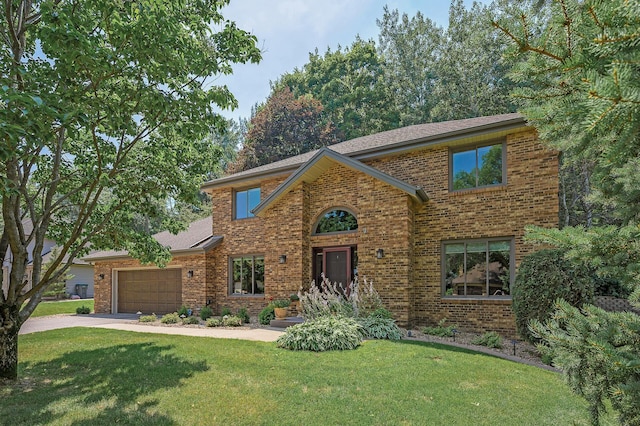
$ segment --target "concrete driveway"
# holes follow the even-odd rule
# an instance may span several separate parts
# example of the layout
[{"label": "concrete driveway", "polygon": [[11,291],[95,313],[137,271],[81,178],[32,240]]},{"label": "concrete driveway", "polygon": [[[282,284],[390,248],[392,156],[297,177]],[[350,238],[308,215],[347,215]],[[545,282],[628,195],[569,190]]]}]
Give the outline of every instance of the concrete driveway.
[{"label": "concrete driveway", "polygon": [[91,327],[160,334],[187,335],[185,336],[224,338],[271,342],[276,340],[284,331],[261,328],[224,328],[164,326],[150,325],[139,323],[137,314],[115,314],[109,315],[103,314],[71,315],[59,315],[30,318],[24,323],[20,331],[20,335],[36,332],[73,327]]}]

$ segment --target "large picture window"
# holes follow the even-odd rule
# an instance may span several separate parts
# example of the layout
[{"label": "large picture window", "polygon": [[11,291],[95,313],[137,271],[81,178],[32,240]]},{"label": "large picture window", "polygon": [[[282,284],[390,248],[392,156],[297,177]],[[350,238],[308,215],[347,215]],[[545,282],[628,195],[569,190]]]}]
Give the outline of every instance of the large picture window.
[{"label": "large picture window", "polygon": [[236,191],[234,199],[234,219],[241,219],[255,217],[251,211],[260,203],[260,189],[258,186],[257,188],[253,188],[242,191]]},{"label": "large picture window", "polygon": [[493,145],[479,146],[461,151],[452,152],[451,157],[450,177],[452,190],[461,190],[503,184],[505,175],[504,164],[504,143],[498,143]]},{"label": "large picture window", "polygon": [[512,239],[484,239],[476,240],[449,242],[443,244],[443,296],[459,296],[490,297],[509,296],[514,274],[513,245]]},{"label": "large picture window", "polygon": [[231,257],[230,266],[231,271],[230,275],[231,279],[230,286],[230,294],[239,295],[260,295],[264,294],[264,256],[245,256],[241,257]]}]

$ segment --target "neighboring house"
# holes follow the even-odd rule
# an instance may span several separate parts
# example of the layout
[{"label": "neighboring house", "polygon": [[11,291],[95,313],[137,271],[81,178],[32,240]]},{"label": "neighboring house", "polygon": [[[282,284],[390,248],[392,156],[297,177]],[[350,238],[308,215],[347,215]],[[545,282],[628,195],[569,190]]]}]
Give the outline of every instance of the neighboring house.
[{"label": "neighboring house", "polygon": [[[518,263],[535,248],[523,240],[525,225],[558,226],[558,153],[545,148],[537,139],[537,134],[518,113],[412,126],[358,138],[208,182],[202,188],[212,196],[212,226],[199,235],[211,243],[192,253],[189,244],[199,240],[196,236],[181,246],[170,245],[175,256],[166,269],[146,268],[123,254],[95,254],[85,259],[95,263],[96,312],[167,312],[182,304],[197,310],[208,304],[219,312],[223,306],[236,310],[245,306],[255,316],[271,299],[287,297],[324,273],[333,281],[347,283],[356,275],[372,280],[384,303],[401,326],[434,324],[444,318],[464,329],[515,334],[510,292]],[[169,281],[174,283],[172,292],[163,291]]]},{"label": "neighboring house", "polygon": [[[75,259],[65,274],[73,276],[65,282],[67,295],[74,295],[78,294],[76,285],[80,285],[83,289],[79,289],[83,296],[90,298],[94,297],[93,273],[93,266],[90,264],[80,259]],[[52,255],[56,252],[56,242],[45,237],[41,254],[43,267],[50,260]],[[12,260],[12,254],[9,249],[3,262],[3,278],[2,289],[6,296],[8,286]],[[33,257],[33,250],[34,244],[32,241],[27,248],[29,259],[28,257],[27,273],[29,282],[24,291],[31,289],[31,276]],[[33,230],[33,226],[30,220],[23,220],[23,226],[25,235],[29,235]],[[66,262],[68,258],[62,260]]]}]

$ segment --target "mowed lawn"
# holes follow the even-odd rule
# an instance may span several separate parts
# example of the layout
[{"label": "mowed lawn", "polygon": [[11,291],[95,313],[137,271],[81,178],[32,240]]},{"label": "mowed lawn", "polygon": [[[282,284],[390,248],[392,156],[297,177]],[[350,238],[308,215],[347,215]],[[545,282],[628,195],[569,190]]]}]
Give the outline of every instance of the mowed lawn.
[{"label": "mowed lawn", "polygon": [[85,306],[90,308],[93,313],[94,307],[94,299],[81,299],[79,300],[72,300],[58,301],[42,302],[38,304],[31,317],[36,317],[60,314],[75,314],[78,307]]},{"label": "mowed lawn", "polygon": [[9,419],[12,425],[77,425],[82,424],[197,425],[404,425],[528,425],[589,424],[585,403],[569,391],[559,374],[480,354],[440,345],[412,342],[367,341],[355,351],[315,353],[286,351],[271,343],[149,334],[100,329],[70,328],[20,336],[20,385],[0,388],[0,419]]}]

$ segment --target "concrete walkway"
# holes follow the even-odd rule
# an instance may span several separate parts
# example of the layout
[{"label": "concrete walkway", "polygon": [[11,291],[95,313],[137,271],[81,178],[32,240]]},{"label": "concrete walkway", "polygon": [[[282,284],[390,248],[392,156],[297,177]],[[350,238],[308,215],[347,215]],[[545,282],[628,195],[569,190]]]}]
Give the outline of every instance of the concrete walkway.
[{"label": "concrete walkway", "polygon": [[109,315],[92,314],[88,315],[75,315],[60,315],[31,318],[24,323],[19,334],[23,334],[72,327],[88,327],[112,329],[127,331],[204,337],[223,338],[270,342],[274,341],[284,332],[277,330],[258,328],[249,329],[245,328],[224,329],[220,328],[197,327],[179,327],[144,325],[137,322],[138,316],[121,314]]}]

